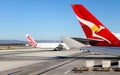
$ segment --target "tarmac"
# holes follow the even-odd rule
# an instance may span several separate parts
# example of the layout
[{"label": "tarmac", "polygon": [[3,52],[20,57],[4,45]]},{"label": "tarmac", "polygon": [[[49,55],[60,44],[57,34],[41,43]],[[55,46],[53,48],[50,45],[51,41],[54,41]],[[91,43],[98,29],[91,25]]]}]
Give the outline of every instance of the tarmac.
[{"label": "tarmac", "polygon": [[[116,56],[107,55],[101,54],[103,55],[90,55],[88,52],[77,49],[69,50],[57,51],[53,51],[50,49],[43,49],[35,48],[31,48],[29,49],[25,49],[7,50],[0,50],[0,75],[80,75],[78,74],[84,75],[88,74],[89,75],[120,75],[120,72],[113,72],[111,71],[107,72],[103,72],[87,71],[80,73],[76,73],[73,71],[71,70],[75,67],[80,67],[85,66],[86,61],[89,60],[93,60],[95,61],[95,65],[101,65],[102,60],[109,60],[114,63],[115,62],[119,61],[119,58],[115,57]],[[114,65],[112,66],[116,66],[118,65]]]}]

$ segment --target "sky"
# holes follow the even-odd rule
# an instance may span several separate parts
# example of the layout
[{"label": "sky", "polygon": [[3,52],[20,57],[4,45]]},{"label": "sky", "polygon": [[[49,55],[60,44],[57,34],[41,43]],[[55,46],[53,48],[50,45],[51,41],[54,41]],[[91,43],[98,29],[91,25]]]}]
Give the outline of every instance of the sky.
[{"label": "sky", "polygon": [[115,33],[119,33],[120,31],[120,23],[119,25],[120,19],[120,0],[0,0],[0,40],[4,39],[5,40],[26,40],[25,35],[28,34],[32,36],[35,40],[60,40],[58,39],[62,36],[73,37],[84,37],[84,33],[71,7],[71,4],[82,4],[93,14],[111,31]]}]

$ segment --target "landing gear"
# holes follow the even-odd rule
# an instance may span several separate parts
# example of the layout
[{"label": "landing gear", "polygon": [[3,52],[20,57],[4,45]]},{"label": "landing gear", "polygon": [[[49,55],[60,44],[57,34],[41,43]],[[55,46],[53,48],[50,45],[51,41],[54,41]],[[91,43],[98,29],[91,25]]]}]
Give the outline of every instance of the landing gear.
[{"label": "landing gear", "polygon": [[59,51],[63,50],[63,45],[59,44],[53,51]]}]

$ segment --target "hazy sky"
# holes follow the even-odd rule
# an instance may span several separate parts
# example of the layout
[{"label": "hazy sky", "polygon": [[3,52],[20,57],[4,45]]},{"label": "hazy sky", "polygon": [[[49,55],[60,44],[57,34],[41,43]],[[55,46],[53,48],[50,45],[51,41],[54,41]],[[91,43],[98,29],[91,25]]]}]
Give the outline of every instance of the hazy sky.
[{"label": "hazy sky", "polygon": [[75,15],[71,7],[71,4],[82,4],[91,12],[108,28],[113,32],[118,33],[116,32],[120,32],[120,0],[0,0],[0,39],[9,39],[26,40],[25,37],[26,34],[30,34],[33,38],[39,40],[43,40],[48,39],[46,40],[51,40],[55,39],[56,40],[60,38],[58,37],[65,36],[82,37],[84,36],[83,32]]}]

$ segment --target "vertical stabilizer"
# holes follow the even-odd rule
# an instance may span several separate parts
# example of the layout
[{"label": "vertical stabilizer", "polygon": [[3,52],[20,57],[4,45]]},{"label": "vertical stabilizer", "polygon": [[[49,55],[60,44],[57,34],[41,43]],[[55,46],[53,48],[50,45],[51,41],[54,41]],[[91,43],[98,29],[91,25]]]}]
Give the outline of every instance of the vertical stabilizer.
[{"label": "vertical stabilizer", "polygon": [[37,46],[37,44],[32,38],[29,34],[26,34],[26,38],[29,44],[35,47]]},{"label": "vertical stabilizer", "polygon": [[105,41],[98,42],[90,43],[91,45],[102,46],[120,46],[120,42],[118,38],[113,35],[101,22],[93,15],[82,5],[80,4],[72,4],[72,7],[79,22],[87,38],[103,40]]}]

